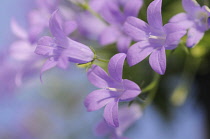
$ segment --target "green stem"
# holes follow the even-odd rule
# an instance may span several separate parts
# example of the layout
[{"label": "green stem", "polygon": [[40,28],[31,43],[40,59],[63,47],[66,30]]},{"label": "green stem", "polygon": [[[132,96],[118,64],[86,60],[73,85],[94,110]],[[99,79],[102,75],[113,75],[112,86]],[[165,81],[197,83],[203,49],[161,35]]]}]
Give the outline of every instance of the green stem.
[{"label": "green stem", "polygon": [[143,103],[142,108],[144,109],[149,105],[151,104],[155,97],[158,87],[158,83],[157,82],[156,86],[154,86],[153,90],[149,92],[151,93],[148,94],[146,101],[145,99],[145,103]]},{"label": "green stem", "polygon": [[96,57],[98,58],[95,58],[99,61],[107,63],[110,61],[106,60]]},{"label": "green stem", "polygon": [[72,3],[81,8],[88,11],[94,16],[99,19],[106,24],[108,24],[98,13],[91,9],[91,8],[88,3],[89,2],[82,3],[78,3],[72,2]]},{"label": "green stem", "polygon": [[155,74],[153,80],[150,84],[143,89],[142,88],[142,92],[140,93],[145,93],[153,89],[154,87],[155,89],[155,85],[156,87],[160,78],[160,75],[156,73]]}]

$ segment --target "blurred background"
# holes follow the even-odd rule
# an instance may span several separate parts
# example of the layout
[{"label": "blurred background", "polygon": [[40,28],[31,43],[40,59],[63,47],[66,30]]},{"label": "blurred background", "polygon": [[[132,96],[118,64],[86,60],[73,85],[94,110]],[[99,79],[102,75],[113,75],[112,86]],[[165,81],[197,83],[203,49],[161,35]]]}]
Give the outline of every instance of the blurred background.
[{"label": "blurred background", "polygon": [[[83,100],[87,94],[96,89],[93,85],[89,83],[86,76],[85,69],[79,68],[71,63],[69,70],[53,69],[43,74],[43,83],[40,82],[39,74],[38,70],[32,75],[23,81],[20,86],[14,87],[13,82],[8,76],[13,76],[8,69],[3,72],[5,64],[1,64],[0,73],[0,89],[0,100],[0,139],[101,139],[105,139],[105,137],[98,137],[94,135],[93,130],[96,124],[101,120],[102,116],[103,110],[92,112],[87,112],[83,104]],[[131,139],[184,139],[188,138],[193,139],[210,139],[210,112],[209,95],[210,91],[209,87],[210,83],[210,32],[208,31],[198,45],[191,50],[187,50],[181,45],[174,51],[167,51],[167,69],[166,74],[159,79],[154,100],[143,112],[142,116],[124,135]],[[27,13],[33,8],[35,8],[35,0],[2,0],[0,6],[0,15],[1,19],[0,26],[0,53],[7,51],[13,41],[18,40],[11,30],[11,19],[14,17],[23,28],[27,28]],[[149,84],[152,80],[154,72],[150,68],[148,62],[148,58],[142,62],[128,69],[128,65],[125,65],[124,77],[133,80],[143,88]],[[180,0],[163,0],[163,22],[166,23],[174,15],[183,11]],[[110,58],[117,50],[111,46],[99,49],[95,49],[106,58]],[[142,8],[139,15],[144,20],[146,20],[146,8],[152,0],[147,0]],[[209,5],[210,2],[206,0],[200,0],[199,3]],[[0,62],[7,56],[7,54],[1,57]],[[191,55],[188,55],[186,51],[190,51]],[[5,82],[10,85],[7,88]],[[13,66],[18,68],[18,64]],[[143,100],[145,96],[141,96]]]}]

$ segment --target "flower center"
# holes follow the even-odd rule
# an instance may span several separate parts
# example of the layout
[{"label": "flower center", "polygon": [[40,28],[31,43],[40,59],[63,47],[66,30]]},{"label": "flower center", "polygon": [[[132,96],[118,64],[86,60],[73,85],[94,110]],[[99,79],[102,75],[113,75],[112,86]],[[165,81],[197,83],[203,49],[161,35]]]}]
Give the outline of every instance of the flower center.
[{"label": "flower center", "polygon": [[150,43],[156,44],[159,45],[164,45],[166,38],[166,37],[165,33],[160,31],[161,32],[155,33],[151,33],[153,32],[149,33],[149,34],[148,38]]}]

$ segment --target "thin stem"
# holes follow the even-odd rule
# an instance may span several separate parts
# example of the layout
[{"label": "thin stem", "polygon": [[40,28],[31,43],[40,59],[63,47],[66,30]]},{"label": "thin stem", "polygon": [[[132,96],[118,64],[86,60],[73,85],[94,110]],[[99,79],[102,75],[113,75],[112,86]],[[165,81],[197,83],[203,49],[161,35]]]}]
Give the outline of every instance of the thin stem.
[{"label": "thin stem", "polygon": [[143,89],[142,88],[142,92],[140,93],[145,93],[153,89],[153,87],[154,89],[156,85],[157,85],[160,78],[160,75],[156,73],[155,74],[153,80],[150,84]]},{"label": "thin stem", "polygon": [[155,97],[158,87],[158,81],[156,85],[157,86],[154,86],[153,90],[149,92],[151,93],[148,94],[146,101],[145,99],[145,103],[143,103],[142,108],[144,109],[149,105],[151,104]]},{"label": "thin stem", "polygon": [[99,61],[107,63],[109,62],[109,60],[105,60],[97,57],[96,59]]},{"label": "thin stem", "polygon": [[71,1],[73,4],[87,11],[88,11],[94,16],[99,19],[106,24],[109,24],[99,15],[101,14],[99,14],[93,10],[91,8],[88,3],[89,2],[79,3],[78,3]]}]

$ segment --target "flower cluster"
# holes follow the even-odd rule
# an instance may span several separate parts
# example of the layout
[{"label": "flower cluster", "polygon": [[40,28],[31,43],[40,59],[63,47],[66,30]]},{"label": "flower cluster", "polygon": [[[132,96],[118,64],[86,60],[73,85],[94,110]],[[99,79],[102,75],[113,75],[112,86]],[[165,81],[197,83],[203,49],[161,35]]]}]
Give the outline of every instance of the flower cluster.
[{"label": "flower cluster", "polygon": [[[69,62],[87,66],[87,77],[92,84],[100,89],[94,91],[87,95],[84,101],[84,104],[88,111],[93,111],[98,110],[104,107],[103,119],[96,128],[96,133],[103,136],[109,135],[113,139],[127,139],[123,136],[123,132],[141,116],[141,108],[134,102],[142,92],[139,86],[140,83],[135,83],[134,81],[123,78],[123,68],[126,59],[129,66],[133,66],[141,62],[149,56],[149,63],[152,69],[160,75],[164,75],[166,71],[166,50],[173,50],[178,46],[183,36],[187,35],[186,46],[192,47],[199,43],[204,35],[205,31],[209,30],[210,26],[210,9],[206,6],[201,7],[195,0],[182,0],[182,4],[186,13],[180,13],[171,18],[167,24],[163,25],[161,12],[162,0],[153,0],[149,5],[147,9],[147,23],[141,19],[138,18],[138,14],[143,4],[143,0],[103,0],[77,1],[70,1],[71,5],[70,8],[58,7],[61,4],[59,0],[45,0],[47,1],[37,0],[37,9],[30,12],[28,21],[29,27],[28,32],[20,26],[14,18],[11,22],[11,26],[13,33],[20,39],[11,45],[9,50],[10,56],[22,63],[21,67],[14,67],[9,65],[5,66],[6,70],[12,73],[7,78],[9,79],[15,77],[14,84],[21,84],[23,75],[32,74],[36,73],[40,68],[42,73],[56,66],[63,69],[68,69]],[[91,41],[94,40],[99,46],[105,46],[113,44],[116,45],[119,52],[110,58],[108,65],[108,73],[97,64],[97,61],[103,61],[93,48],[100,49],[88,46],[87,40]],[[48,27],[52,36],[44,36]],[[130,102],[130,107],[120,105],[124,102]],[[4,55],[1,56],[0,63],[5,64]],[[42,57],[46,57],[46,60],[41,68]],[[0,78],[6,75],[0,72]],[[28,66],[28,63],[34,66]]]}]

